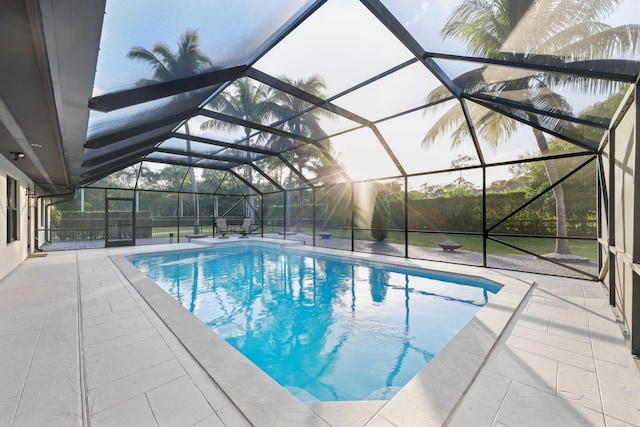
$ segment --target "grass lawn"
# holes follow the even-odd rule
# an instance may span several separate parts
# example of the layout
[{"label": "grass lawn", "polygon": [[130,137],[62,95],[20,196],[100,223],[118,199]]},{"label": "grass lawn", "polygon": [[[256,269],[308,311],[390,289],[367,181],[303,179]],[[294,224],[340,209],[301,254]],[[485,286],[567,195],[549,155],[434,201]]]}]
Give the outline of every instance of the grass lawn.
[{"label": "grass lawn", "polygon": [[[469,235],[426,233],[409,232],[409,244],[418,246],[438,248],[438,243],[447,240],[452,240],[462,245],[462,249],[477,252],[483,252],[482,236]],[[555,239],[550,238],[510,237],[499,237],[498,240],[524,249],[533,253],[543,255],[553,252],[555,247]],[[597,260],[597,242],[593,241],[576,240],[569,243],[572,254],[590,259],[592,262]],[[513,254],[522,256],[526,253],[511,248],[505,245],[489,240],[487,244],[488,253],[504,255]],[[391,243],[404,244],[404,232],[390,231],[385,241]],[[177,236],[175,226],[165,228],[154,228],[153,237],[168,237],[170,232]],[[351,239],[351,229],[330,229],[331,237],[337,238]],[[369,230],[355,230],[355,240],[374,241]],[[185,236],[193,233],[193,226],[180,226],[180,236]],[[212,226],[202,226],[202,233],[213,235]],[[271,229],[265,229],[265,233],[274,233],[280,231],[279,226]],[[303,233],[309,235],[314,231],[310,228],[303,227]],[[321,232],[318,227],[316,233]]]},{"label": "grass lawn", "polygon": [[[452,240],[462,245],[464,250],[483,252],[483,242],[481,236],[471,235],[443,234],[409,233],[409,244],[419,246],[438,248],[438,243],[448,240]],[[551,238],[511,237],[501,237],[496,239],[521,248],[533,253],[542,255],[552,253],[555,248],[555,239]],[[575,255],[588,258],[592,261],[597,261],[597,245],[596,241],[573,240],[569,242],[571,252]],[[526,253],[511,248],[505,245],[489,240],[487,244],[487,250],[489,254],[495,254],[506,255],[511,254],[522,255]],[[400,244],[404,244],[404,233],[391,231],[385,241]],[[359,240],[374,240],[368,230],[357,230],[354,237]],[[337,230],[331,229],[332,237],[351,238],[351,230]]]}]

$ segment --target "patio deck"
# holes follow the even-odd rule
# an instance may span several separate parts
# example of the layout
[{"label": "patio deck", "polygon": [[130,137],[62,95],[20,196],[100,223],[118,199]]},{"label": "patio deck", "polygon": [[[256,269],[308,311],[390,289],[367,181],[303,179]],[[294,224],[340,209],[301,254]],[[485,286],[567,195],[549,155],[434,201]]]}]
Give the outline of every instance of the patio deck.
[{"label": "patio deck", "polygon": [[[51,252],[46,257],[30,258],[0,281],[0,425],[14,426],[33,425],[206,426],[240,426],[249,424],[242,414],[120,272],[109,256],[149,251],[149,246]],[[640,374],[600,284],[588,281],[505,271],[505,275],[536,283],[506,328],[475,379],[446,421],[452,426],[571,426],[640,426]],[[306,425],[356,426],[424,425],[424,420],[408,418],[408,423],[391,422],[383,402],[363,402],[360,411],[353,412],[346,407],[306,404],[316,416]],[[434,401],[416,396],[416,406],[436,405]],[[171,244],[170,249],[195,248],[196,243]],[[283,425],[266,413],[263,425]]]}]

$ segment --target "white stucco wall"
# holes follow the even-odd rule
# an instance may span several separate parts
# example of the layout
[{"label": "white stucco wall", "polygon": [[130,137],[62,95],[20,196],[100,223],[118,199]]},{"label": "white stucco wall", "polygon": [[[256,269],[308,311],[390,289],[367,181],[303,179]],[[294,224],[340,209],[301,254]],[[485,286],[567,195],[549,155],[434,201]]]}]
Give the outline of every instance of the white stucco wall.
[{"label": "white stucco wall", "polygon": [[[29,207],[26,195],[27,188],[34,189],[34,183],[9,160],[0,155],[0,277],[1,279],[27,258],[29,240],[34,239],[29,235],[28,212]],[[18,182],[18,191],[19,229],[18,240],[7,243],[7,176],[9,176]]]}]

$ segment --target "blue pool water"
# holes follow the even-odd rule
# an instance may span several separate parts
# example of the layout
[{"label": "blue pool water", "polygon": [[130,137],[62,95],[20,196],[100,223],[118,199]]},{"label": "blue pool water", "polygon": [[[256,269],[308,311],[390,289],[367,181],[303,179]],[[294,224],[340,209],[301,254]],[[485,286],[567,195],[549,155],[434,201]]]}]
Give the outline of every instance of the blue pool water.
[{"label": "blue pool water", "polygon": [[501,286],[485,279],[408,269],[260,246],[240,246],[135,256],[128,259],[211,328],[279,383],[301,400],[345,400],[388,399],[410,380],[473,316]]}]

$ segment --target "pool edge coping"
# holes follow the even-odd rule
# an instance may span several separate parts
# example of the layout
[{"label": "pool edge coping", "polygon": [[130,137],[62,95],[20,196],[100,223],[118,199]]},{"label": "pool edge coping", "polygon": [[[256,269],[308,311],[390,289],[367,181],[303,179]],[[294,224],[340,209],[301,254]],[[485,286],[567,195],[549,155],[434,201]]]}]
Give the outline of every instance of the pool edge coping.
[{"label": "pool edge coping", "polygon": [[[245,245],[254,242],[359,260],[378,262],[404,267],[432,270],[486,278],[504,286],[474,316],[457,335],[390,400],[385,402],[370,418],[368,422],[384,421],[402,425],[418,421],[432,425],[443,425],[450,418],[476,377],[509,323],[534,284],[482,267],[459,265],[381,255],[306,246],[299,242],[250,238],[252,239],[199,242],[193,247],[235,244]],[[275,422],[279,425],[330,425],[321,416],[296,398],[188,311],[167,293],[128,261],[125,255],[110,255],[110,259],[146,302],[249,422],[258,425],[268,425]],[[314,406],[329,407],[336,402],[314,402]],[[168,252],[177,249],[165,248],[144,252],[149,253]],[[356,411],[359,401],[342,403],[351,403]],[[455,369],[450,369],[453,362]]]}]

